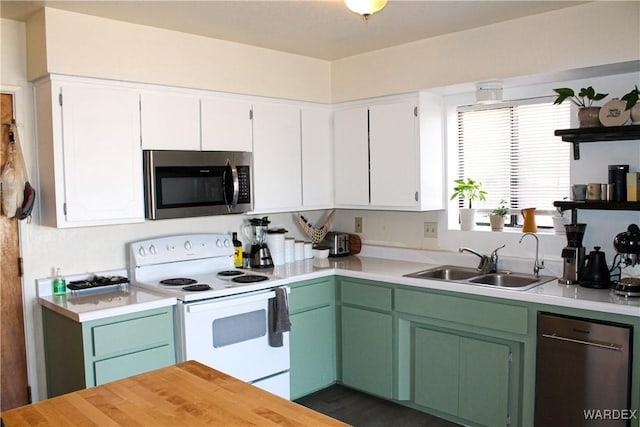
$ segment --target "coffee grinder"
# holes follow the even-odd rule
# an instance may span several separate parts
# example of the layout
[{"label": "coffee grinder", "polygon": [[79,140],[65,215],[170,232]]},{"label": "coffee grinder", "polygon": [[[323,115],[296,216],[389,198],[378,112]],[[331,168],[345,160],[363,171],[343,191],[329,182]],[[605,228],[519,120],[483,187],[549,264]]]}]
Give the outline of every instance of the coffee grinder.
[{"label": "coffee grinder", "polygon": [[567,241],[567,245],[562,250],[561,255],[563,259],[563,273],[562,277],[558,279],[559,283],[572,285],[578,283],[580,272],[584,263],[585,257],[585,251],[582,242],[587,224],[566,224],[565,226]]}]

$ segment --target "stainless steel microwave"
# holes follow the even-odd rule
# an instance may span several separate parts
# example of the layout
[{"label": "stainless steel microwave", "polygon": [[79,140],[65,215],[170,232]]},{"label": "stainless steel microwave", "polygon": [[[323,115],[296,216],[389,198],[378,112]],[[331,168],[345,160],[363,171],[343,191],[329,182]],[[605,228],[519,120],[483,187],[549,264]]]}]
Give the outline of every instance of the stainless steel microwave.
[{"label": "stainless steel microwave", "polygon": [[252,154],[247,152],[174,151],[144,150],[145,201],[146,219],[164,219],[242,213],[252,210],[251,175]]}]

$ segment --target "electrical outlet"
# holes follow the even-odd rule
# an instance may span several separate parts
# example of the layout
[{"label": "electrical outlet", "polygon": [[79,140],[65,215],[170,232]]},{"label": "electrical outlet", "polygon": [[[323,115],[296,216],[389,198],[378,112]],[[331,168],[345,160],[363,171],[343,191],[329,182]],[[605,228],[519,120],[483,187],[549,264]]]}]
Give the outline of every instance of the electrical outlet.
[{"label": "electrical outlet", "polygon": [[427,238],[437,238],[437,222],[424,222],[424,237]]},{"label": "electrical outlet", "polygon": [[354,225],[355,233],[362,233],[363,231],[363,222],[362,217],[355,217]]}]

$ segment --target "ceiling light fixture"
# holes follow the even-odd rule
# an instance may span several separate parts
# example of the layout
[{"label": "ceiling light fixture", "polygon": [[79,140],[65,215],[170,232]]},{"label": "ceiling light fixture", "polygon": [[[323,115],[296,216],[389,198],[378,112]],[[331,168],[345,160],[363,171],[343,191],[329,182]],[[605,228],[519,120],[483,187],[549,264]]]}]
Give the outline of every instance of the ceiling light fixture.
[{"label": "ceiling light fixture", "polygon": [[387,5],[387,0],[344,0],[347,7],[352,11],[359,14],[363,17],[365,21],[373,14],[383,9]]}]

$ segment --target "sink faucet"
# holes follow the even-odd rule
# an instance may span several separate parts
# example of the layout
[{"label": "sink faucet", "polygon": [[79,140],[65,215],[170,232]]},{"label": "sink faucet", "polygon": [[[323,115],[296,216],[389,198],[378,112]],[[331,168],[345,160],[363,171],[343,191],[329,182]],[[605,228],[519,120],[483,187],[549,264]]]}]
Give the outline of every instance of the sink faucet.
[{"label": "sink faucet", "polygon": [[530,235],[534,237],[536,241],[536,252],[533,270],[534,272],[535,277],[539,277],[539,271],[544,268],[544,260],[539,260],[539,241],[538,236],[534,233],[528,232],[523,234],[519,241],[520,244],[524,238],[528,235]]},{"label": "sink faucet", "polygon": [[480,262],[477,268],[480,272],[484,274],[489,273],[493,273],[497,272],[498,268],[498,250],[504,248],[506,245],[502,245],[494,250],[489,256],[481,254],[469,248],[459,248],[459,253],[468,252],[474,254],[480,258]]}]

